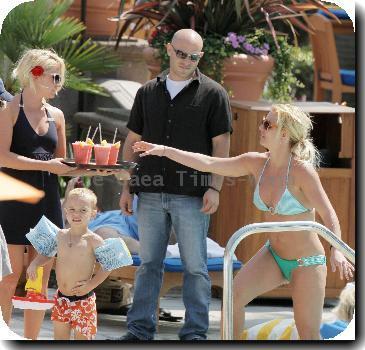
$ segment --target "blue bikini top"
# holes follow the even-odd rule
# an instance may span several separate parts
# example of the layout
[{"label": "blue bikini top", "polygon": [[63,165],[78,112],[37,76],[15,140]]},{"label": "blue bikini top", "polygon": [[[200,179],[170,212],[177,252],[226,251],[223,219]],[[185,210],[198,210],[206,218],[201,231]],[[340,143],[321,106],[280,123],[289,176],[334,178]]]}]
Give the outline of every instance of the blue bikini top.
[{"label": "blue bikini top", "polygon": [[293,155],[290,155],[287,172],[286,179],[286,183],[285,190],[275,208],[273,207],[268,207],[263,201],[260,196],[259,189],[260,182],[265,169],[270,157],[266,161],[259,178],[255,189],[253,198],[253,202],[258,209],[262,211],[268,211],[272,214],[287,215],[294,215],[310,211],[312,210],[304,207],[291,193],[288,188],[288,180],[291,161]]}]

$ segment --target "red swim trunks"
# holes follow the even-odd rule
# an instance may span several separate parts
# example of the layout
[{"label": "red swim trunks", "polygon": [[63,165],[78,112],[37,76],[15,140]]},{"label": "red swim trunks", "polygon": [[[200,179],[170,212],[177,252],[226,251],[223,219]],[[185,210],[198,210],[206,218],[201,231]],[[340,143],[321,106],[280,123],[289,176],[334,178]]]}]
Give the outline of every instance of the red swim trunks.
[{"label": "red swim trunks", "polygon": [[60,322],[69,323],[74,330],[85,336],[89,340],[94,339],[97,331],[97,315],[95,299],[96,300],[94,291],[84,296],[66,296],[58,291],[55,297],[55,305],[52,310],[51,320]]}]

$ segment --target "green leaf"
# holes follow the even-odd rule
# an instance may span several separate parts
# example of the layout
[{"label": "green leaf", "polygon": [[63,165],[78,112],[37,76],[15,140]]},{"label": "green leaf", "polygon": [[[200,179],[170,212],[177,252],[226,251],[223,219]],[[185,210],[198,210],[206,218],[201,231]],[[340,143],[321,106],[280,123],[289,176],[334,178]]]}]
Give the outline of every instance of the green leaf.
[{"label": "green leaf", "polygon": [[74,70],[68,69],[67,79],[66,80],[65,87],[73,89],[79,91],[89,92],[90,93],[105,96],[110,96],[104,88],[97,84],[92,81],[91,78],[86,77],[81,75],[81,73]]},{"label": "green leaf", "polygon": [[[90,78],[86,76],[118,68],[120,64],[120,60],[112,51],[105,48],[88,39],[83,42],[80,33],[86,28],[78,19],[67,17],[62,17],[72,4],[74,0],[38,0],[22,4],[13,9],[5,19],[0,37],[0,51],[3,57],[9,61],[8,68],[12,69],[25,50],[33,48],[54,49],[65,61],[67,69],[70,70],[66,80],[66,86],[81,91],[85,91],[98,94],[105,94],[104,90]],[[6,82],[9,89],[14,92],[17,88],[17,83],[8,78]]]}]

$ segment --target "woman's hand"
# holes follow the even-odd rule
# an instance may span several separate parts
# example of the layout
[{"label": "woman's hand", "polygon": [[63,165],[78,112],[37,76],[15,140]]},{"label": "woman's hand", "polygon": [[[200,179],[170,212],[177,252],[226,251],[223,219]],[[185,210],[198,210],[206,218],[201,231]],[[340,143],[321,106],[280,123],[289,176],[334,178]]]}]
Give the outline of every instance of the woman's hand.
[{"label": "woman's hand", "polygon": [[349,262],[347,260],[343,254],[343,253],[336,249],[337,248],[331,247],[331,252],[330,261],[332,269],[332,272],[335,272],[337,268],[338,268],[340,275],[340,279],[342,280],[343,279],[343,275],[345,275],[346,280],[348,280],[353,277],[353,273],[355,269],[353,265]]},{"label": "woman's hand", "polygon": [[132,147],[132,148],[135,153],[140,152],[144,152],[138,156],[142,157],[150,155],[163,156],[164,156],[166,150],[166,146],[160,145],[158,145],[142,141],[137,141]]},{"label": "woman's hand", "polygon": [[52,159],[45,162],[45,171],[56,174],[57,175],[65,175],[69,172],[73,170],[74,170],[74,168],[67,165],[62,162],[62,158],[54,158],[56,159]]}]

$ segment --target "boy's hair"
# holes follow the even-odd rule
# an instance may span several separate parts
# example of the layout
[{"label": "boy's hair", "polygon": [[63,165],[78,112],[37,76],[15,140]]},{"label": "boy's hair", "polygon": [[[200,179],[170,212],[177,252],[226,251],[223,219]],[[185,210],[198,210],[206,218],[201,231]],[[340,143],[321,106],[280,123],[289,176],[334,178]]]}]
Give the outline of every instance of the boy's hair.
[{"label": "boy's hair", "polygon": [[355,288],[354,283],[348,283],[342,291],[339,298],[339,304],[335,307],[333,311],[339,319],[345,321],[349,322],[352,320],[355,307]]},{"label": "boy's hair", "polygon": [[73,188],[68,194],[68,195],[66,199],[66,204],[67,202],[67,201],[71,196],[75,196],[79,198],[83,198],[90,202],[92,208],[95,209],[96,209],[97,205],[97,198],[94,192],[91,190],[87,188]]}]

